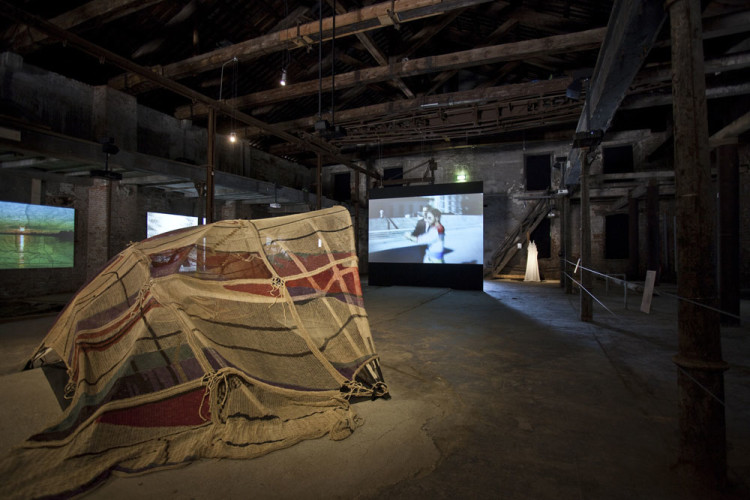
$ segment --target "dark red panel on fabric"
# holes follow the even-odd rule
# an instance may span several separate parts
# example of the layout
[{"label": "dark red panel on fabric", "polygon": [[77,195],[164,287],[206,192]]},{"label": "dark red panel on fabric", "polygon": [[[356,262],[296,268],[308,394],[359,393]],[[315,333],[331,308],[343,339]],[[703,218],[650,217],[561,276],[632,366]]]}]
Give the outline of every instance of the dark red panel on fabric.
[{"label": "dark red panel on fabric", "polygon": [[206,389],[203,387],[168,399],[124,409],[108,411],[98,418],[96,422],[135,427],[160,427],[191,426],[200,425],[210,418],[209,398],[204,396]]}]

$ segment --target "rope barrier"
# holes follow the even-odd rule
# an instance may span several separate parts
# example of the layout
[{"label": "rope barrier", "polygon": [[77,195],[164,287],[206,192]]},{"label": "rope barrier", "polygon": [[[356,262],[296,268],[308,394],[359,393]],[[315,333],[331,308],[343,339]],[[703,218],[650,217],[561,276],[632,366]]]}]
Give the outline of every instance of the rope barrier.
[{"label": "rope barrier", "polygon": [[[607,286],[608,288],[609,280],[611,279],[615,281],[621,281],[623,285],[624,299],[624,305],[627,310],[627,291],[628,287],[627,284],[627,280],[623,279],[615,278],[609,275],[601,273],[585,267],[580,264],[580,259],[575,263],[566,259],[562,259],[565,262],[576,266],[573,274],[575,274],[579,268],[585,270],[603,277],[606,279]],[[568,278],[577,283],[571,276],[564,272],[563,272]]]},{"label": "rope barrier", "polygon": [[[740,316],[713,307],[693,300],[663,291],[659,291],[659,294],[688,302],[742,321]],[[678,365],[675,366],[699,387],[703,390],[720,404],[726,408],[725,402],[691,375],[683,368]],[[567,273],[563,273],[570,279],[614,316],[618,317],[603,304],[579,282]],[[606,278],[610,280],[610,276],[580,265],[580,262],[572,262],[566,259],[563,261],[574,266],[581,269]],[[627,283],[624,279],[622,283]]]},{"label": "rope barrier", "polygon": [[676,365],[679,370],[683,373],[697,385],[706,392],[724,407],[726,408],[725,402],[723,401],[697,380],[693,377],[684,369],[678,365]]},{"label": "rope barrier", "polygon": [[741,320],[741,316],[733,314],[705,304],[700,303],[691,299],[668,293],[669,292],[659,291],[659,293],[676,299],[685,301],[705,308],[736,319]]},{"label": "rope barrier", "polygon": [[[658,294],[663,295],[694,304],[738,320],[742,321],[741,316],[698,302],[691,299],[666,292],[659,289]],[[572,265],[576,265],[579,268],[609,279],[618,280],[610,276],[585,267],[577,263],[565,259],[564,262]],[[624,280],[621,280],[625,283],[628,283]],[[570,276],[565,272],[566,276]]]},{"label": "rope barrier", "polygon": [[583,290],[589,295],[606,310],[611,314],[616,317],[619,317],[608,308],[598,299],[579,282],[573,278],[573,277],[566,273],[564,273],[564,274],[580,287]]}]

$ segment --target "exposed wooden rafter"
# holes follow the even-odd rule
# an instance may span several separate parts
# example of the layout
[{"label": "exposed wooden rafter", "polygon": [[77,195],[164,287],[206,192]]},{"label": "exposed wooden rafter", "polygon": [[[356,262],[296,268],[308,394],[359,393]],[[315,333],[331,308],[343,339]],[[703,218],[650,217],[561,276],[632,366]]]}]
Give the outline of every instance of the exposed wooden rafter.
[{"label": "exposed wooden rafter", "polygon": [[[396,76],[402,77],[433,73],[445,70],[465,68],[482,64],[490,64],[505,61],[511,61],[539,55],[598,49],[607,28],[597,28],[580,32],[474,49],[454,53],[395,62],[386,67],[378,67],[337,75],[335,79],[337,89],[385,81]],[[297,97],[316,94],[320,88],[317,80],[288,85],[283,88],[251,94],[227,101],[229,105],[238,109],[284,101]],[[177,109],[175,116],[181,119],[192,118],[205,115],[208,108],[200,103],[193,106],[184,106]],[[323,89],[331,89],[331,77],[322,79]]]},{"label": "exposed wooden rafter", "polygon": [[[320,23],[316,21],[262,36],[157,68],[152,70],[170,79],[178,80],[189,76],[219,68],[226,61],[236,57],[240,61],[248,61],[267,54],[309,46],[331,39],[333,33],[334,19],[330,17],[322,20],[322,36]],[[394,0],[373,5],[337,16],[335,22],[336,38],[348,36],[394,24],[388,12],[393,12],[400,22],[407,22],[457,9],[490,1],[491,0]],[[110,80],[109,85],[117,89],[128,89],[132,92],[148,91],[148,80],[139,75],[126,73]]]}]

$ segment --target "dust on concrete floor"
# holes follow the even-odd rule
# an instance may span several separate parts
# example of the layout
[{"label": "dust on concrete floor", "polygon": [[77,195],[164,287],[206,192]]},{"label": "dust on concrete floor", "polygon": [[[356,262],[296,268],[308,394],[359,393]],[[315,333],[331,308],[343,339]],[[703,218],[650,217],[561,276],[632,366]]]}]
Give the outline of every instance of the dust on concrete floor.
[{"label": "dust on concrete floor", "polygon": [[[655,296],[649,316],[639,312],[637,302],[624,307],[622,296],[613,291],[599,296],[611,313],[596,304],[592,324],[578,321],[578,295],[565,295],[556,282],[529,283],[486,280],[483,292],[411,287],[365,287],[365,305],[392,399],[358,403],[354,408],[367,422],[345,441],[313,440],[250,461],[203,460],[179,469],[130,478],[116,478],[91,494],[91,498],[248,498],[399,498],[669,499],[702,498],[706,495],[684,480],[675,467],[678,443],[676,370],[670,359],[677,351],[676,308],[673,299]],[[722,328],[725,358],[732,365],[725,377],[729,475],[733,486],[726,498],[748,498],[750,470],[750,371],[748,367],[748,327]],[[6,353],[7,325],[34,338],[22,356],[28,356],[44,334],[44,322],[31,327],[22,323],[0,324],[0,355],[18,356],[22,342]],[[18,433],[18,440],[38,430],[38,426]],[[23,411],[35,411],[27,393]],[[45,383],[37,376],[36,391]]]}]

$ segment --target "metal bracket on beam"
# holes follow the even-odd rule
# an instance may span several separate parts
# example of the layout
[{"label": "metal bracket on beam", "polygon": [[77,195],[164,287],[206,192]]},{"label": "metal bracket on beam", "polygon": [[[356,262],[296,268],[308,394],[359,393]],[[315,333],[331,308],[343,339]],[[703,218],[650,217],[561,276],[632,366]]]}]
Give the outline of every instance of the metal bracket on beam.
[{"label": "metal bracket on beam", "polygon": [[388,9],[387,12],[388,16],[393,24],[395,29],[400,30],[401,24],[399,17],[398,19],[398,14],[392,9]]},{"label": "metal bracket on beam", "polygon": [[297,47],[305,47],[307,52],[310,52],[312,49],[312,45],[313,41],[310,37],[306,35],[304,36],[300,35],[300,24],[298,21],[297,26],[297,34],[293,41]]},{"label": "metal bracket on beam", "polygon": [[391,0],[391,8],[386,10],[387,16],[378,15],[378,19],[381,25],[385,26],[389,25],[393,25],[395,29],[399,30],[401,22],[398,15],[395,11],[395,0]]}]

